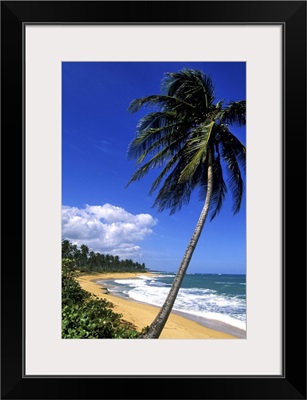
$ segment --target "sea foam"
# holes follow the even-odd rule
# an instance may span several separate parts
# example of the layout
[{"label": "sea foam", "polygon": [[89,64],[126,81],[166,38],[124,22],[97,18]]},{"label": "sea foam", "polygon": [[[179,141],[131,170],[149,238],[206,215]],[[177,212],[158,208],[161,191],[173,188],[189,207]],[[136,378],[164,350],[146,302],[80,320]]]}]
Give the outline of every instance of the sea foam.
[{"label": "sea foam", "polygon": [[[173,310],[190,314],[192,316],[202,317],[213,320],[225,323],[241,329],[246,330],[246,299],[244,283],[245,275],[240,281],[236,278],[232,280],[227,280],[228,275],[222,280],[213,279],[209,275],[199,274],[187,275],[174,303]],[[115,280],[109,290],[115,294],[122,294],[138,301],[160,307],[162,306],[169,292],[174,276],[173,274],[163,274],[153,277],[144,275],[139,278],[123,279]],[[184,287],[192,285],[193,283],[194,287]],[[220,279],[224,275],[219,275]]]}]

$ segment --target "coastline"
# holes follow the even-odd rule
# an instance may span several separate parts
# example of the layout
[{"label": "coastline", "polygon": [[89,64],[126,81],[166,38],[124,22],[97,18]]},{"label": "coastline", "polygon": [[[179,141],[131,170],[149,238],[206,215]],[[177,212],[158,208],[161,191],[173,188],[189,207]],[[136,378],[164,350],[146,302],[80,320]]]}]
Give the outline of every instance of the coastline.
[{"label": "coastline", "polygon": [[[134,325],[139,331],[150,324],[154,319],[160,307],[144,303],[128,298],[117,296],[111,293],[105,293],[105,287],[95,281],[134,278],[142,276],[156,276],[157,274],[149,272],[141,273],[137,273],[109,273],[86,275],[76,278],[83,289],[109,301],[114,305],[113,311],[122,315],[122,319],[128,321]],[[245,338],[245,332],[241,330],[219,322],[173,310],[160,336],[161,339],[232,339]]]}]

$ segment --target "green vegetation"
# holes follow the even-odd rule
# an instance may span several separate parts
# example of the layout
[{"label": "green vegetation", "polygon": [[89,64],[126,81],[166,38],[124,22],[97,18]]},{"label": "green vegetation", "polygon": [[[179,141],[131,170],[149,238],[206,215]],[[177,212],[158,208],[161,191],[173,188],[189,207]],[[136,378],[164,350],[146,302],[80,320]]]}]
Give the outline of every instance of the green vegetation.
[{"label": "green vegetation", "polygon": [[64,259],[62,263],[62,338],[66,339],[107,338],[122,338],[129,339],[136,338],[140,335],[131,324],[122,320],[122,315],[112,312],[113,304],[105,299],[102,299],[82,289],[80,285],[75,279],[77,275],[73,270],[74,260]]},{"label": "green vegetation", "polygon": [[70,269],[86,273],[91,273],[98,272],[96,273],[111,272],[146,272],[145,264],[132,261],[131,259],[120,260],[118,256],[114,256],[97,252],[90,251],[88,247],[83,244],[79,247],[66,240],[62,240],[62,259],[74,260],[70,265]]},{"label": "green vegetation", "polygon": [[144,264],[135,263],[131,260],[119,260],[120,257],[91,252],[86,245],[81,245],[80,248],[72,244],[67,240],[62,240],[62,338],[66,339],[105,338],[123,338],[128,339],[137,338],[140,334],[133,325],[123,320],[121,314],[114,313],[112,303],[104,299],[102,299],[82,289],[76,278],[83,274],[111,272],[147,272]]}]

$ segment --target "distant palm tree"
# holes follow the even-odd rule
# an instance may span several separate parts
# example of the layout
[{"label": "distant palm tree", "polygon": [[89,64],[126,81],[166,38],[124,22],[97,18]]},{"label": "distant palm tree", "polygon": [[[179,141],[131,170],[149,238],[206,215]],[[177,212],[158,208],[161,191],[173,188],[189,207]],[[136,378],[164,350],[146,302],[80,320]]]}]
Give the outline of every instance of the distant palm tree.
[{"label": "distant palm tree", "polygon": [[[162,81],[162,95],[154,95],[133,100],[129,107],[129,111],[136,112],[143,106],[153,106],[153,111],[141,118],[137,126],[136,136],[129,145],[128,156],[137,159],[138,168],[127,185],[142,178],[151,169],[155,167],[160,169],[159,174],[151,186],[150,194],[160,187],[154,203],[159,212],[169,208],[172,214],[188,203],[193,190],[198,188],[204,205],[198,221],[168,295],[156,318],[141,338],[159,338],[171,311],[209,212],[212,220],[220,210],[227,191],[223,176],[225,171],[228,178],[228,186],[232,195],[234,215],[240,209],[244,187],[241,171],[245,171],[246,148],[229,130],[228,125],[235,124],[246,125],[246,100],[231,102],[225,105],[223,101],[214,102],[214,88],[211,78],[201,70],[184,69],[175,73],[167,73]],[[223,171],[222,162],[226,165]]]}]

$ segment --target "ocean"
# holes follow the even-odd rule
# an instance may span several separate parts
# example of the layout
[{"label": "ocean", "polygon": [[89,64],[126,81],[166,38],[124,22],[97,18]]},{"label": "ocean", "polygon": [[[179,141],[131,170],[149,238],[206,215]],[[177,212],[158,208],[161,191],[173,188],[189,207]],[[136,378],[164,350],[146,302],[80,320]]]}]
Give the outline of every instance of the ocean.
[{"label": "ocean", "polygon": [[[173,308],[174,312],[182,313],[186,316],[214,329],[219,327],[224,331],[232,333],[239,330],[241,333],[240,337],[245,337],[246,327],[246,275],[186,273]],[[112,294],[119,296],[128,298],[155,306],[161,307],[168,293],[173,281],[175,274],[157,271],[149,271],[158,275],[154,277],[143,275],[139,278],[134,278],[102,281],[101,284],[107,287]]]}]

